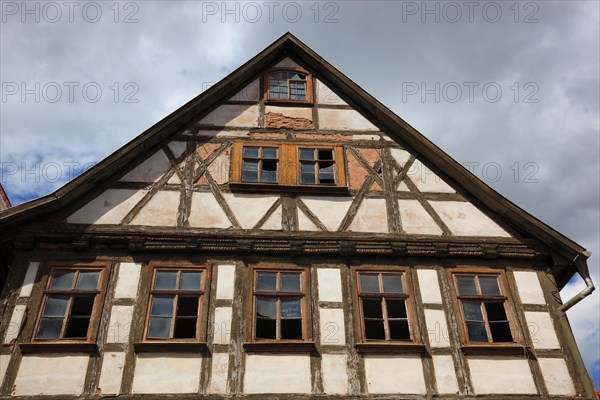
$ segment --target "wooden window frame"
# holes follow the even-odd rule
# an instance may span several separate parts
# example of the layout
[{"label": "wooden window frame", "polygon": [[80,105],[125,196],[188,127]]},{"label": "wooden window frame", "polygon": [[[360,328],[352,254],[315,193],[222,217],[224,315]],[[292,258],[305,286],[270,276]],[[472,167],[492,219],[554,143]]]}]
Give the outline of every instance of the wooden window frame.
[{"label": "wooden window frame", "polygon": [[[248,351],[312,351],[316,348],[313,341],[312,328],[312,316],[310,280],[310,268],[306,266],[302,266],[285,264],[258,264],[250,266],[248,278],[251,283],[248,293],[247,302],[246,313],[251,319],[247,325],[246,340],[243,347]],[[256,298],[259,296],[270,297],[298,297],[302,296],[301,301],[302,329],[302,339],[270,339],[256,338]],[[281,273],[291,272],[296,273],[300,273],[301,292],[259,291],[256,290],[258,272],[263,272],[278,273],[277,287],[279,287],[281,280]],[[280,307],[277,307],[278,313],[276,323],[277,336],[280,336]]]},{"label": "wooden window frame", "polygon": [[[264,88],[264,98],[266,103],[283,104],[313,104],[313,79],[310,73],[300,68],[289,67],[291,68],[276,68],[266,71],[263,76]],[[306,99],[302,100],[296,99],[290,99],[289,84],[290,80],[288,79],[288,99],[274,99],[270,98],[270,87],[269,83],[270,79],[270,74],[278,72],[289,72],[302,74],[306,75],[306,80],[305,95]]]},{"label": "wooden window frame", "polygon": [[[231,156],[230,185],[232,189],[255,190],[262,190],[266,189],[273,190],[307,192],[345,193],[348,191],[344,158],[344,150],[343,145],[337,144],[314,142],[286,142],[264,141],[236,141],[233,145]],[[243,147],[278,147],[278,183],[246,182],[242,181],[243,155]],[[329,149],[333,150],[334,174],[334,184],[300,184],[300,149],[312,149]]]},{"label": "wooden window frame", "polygon": [[[321,187],[335,187],[339,186],[339,179],[338,174],[339,168],[338,164],[344,160],[338,160],[339,155],[337,154],[335,146],[329,145],[305,145],[299,144],[297,147],[297,164],[296,168],[297,172],[297,185],[305,187],[305,186],[314,187],[312,186]],[[332,152],[333,173],[334,181],[333,183],[320,183],[319,171],[317,165],[322,161],[330,161],[328,160],[320,160],[316,158],[313,160],[302,160],[299,153],[303,150],[313,150],[313,153],[317,153],[321,150],[331,150]],[[301,166],[302,162],[312,162],[314,166],[315,180],[315,184],[306,183],[302,183],[301,178]]]},{"label": "wooden window frame", "polygon": [[[270,144],[266,144],[258,142],[253,144],[246,143],[242,145],[241,153],[240,166],[240,182],[247,184],[277,185],[278,185],[281,179],[282,168],[281,165],[281,145],[276,143]],[[258,182],[244,181],[243,178],[243,164],[246,159],[256,160],[259,162],[258,173],[257,171]],[[273,148],[277,149],[277,158],[270,159],[260,156],[256,158],[244,157],[244,148],[248,147],[255,147],[259,149],[259,153],[262,153],[262,148]],[[276,182],[261,182],[263,168],[262,167],[265,160],[269,161],[272,160],[276,160],[277,164],[276,177]]]},{"label": "wooden window frame", "polygon": [[[30,340],[19,344],[23,352],[50,351],[54,352],[71,351],[92,351],[97,348],[96,343],[101,316],[104,305],[112,263],[106,262],[51,262],[46,269],[46,278],[42,288]],[[69,300],[63,321],[60,337],[56,339],[40,339],[36,337],[39,331],[47,300],[50,295],[59,295],[68,296]],[[86,338],[64,338],[65,329],[71,314],[72,301],[73,297],[79,294],[89,295],[93,293],[95,297],[92,309]],[[91,270],[100,272],[96,290],[63,290],[49,289],[56,270],[72,270],[76,271],[73,282],[77,282],[78,271]]]},{"label": "wooden window frame", "polygon": [[[508,351],[514,350],[522,352],[525,347],[523,343],[519,325],[514,306],[514,301],[508,283],[505,270],[485,268],[455,268],[448,270],[448,278],[450,282],[453,298],[453,309],[456,315],[460,317],[459,332],[462,346],[464,351],[468,353],[476,353],[506,349]],[[488,342],[484,342],[470,341],[468,333],[467,322],[462,305],[462,299],[466,300],[479,301],[483,304],[486,299],[493,300],[502,300],[513,341],[511,342],[497,342],[491,341],[492,337],[485,307],[481,307],[486,329],[486,333],[488,337]],[[497,277],[498,286],[502,295],[460,295],[456,278],[458,276],[476,276]],[[479,279],[475,279],[477,287],[479,287]]]},{"label": "wooden window frame", "polygon": [[[149,276],[147,293],[143,300],[145,306],[141,341],[134,343],[135,352],[150,351],[157,351],[202,350],[206,349],[208,313],[212,269],[210,264],[183,262],[164,262],[151,262],[148,266],[148,276]],[[154,294],[167,295],[174,295],[177,299],[180,295],[195,294],[199,296],[195,338],[148,338],[152,307],[152,302]],[[179,289],[171,290],[155,290],[154,288],[157,271],[170,271],[178,271],[178,286],[182,271],[202,271],[201,290],[183,291]],[[174,305],[170,331],[170,337],[174,331],[178,301],[174,301]]]},{"label": "wooden window frame", "polygon": [[[361,266],[359,267],[352,267],[351,274],[353,293],[355,324],[355,330],[358,340],[356,344],[358,351],[366,353],[370,352],[381,353],[395,352],[420,353],[425,351],[425,346],[422,342],[415,304],[416,300],[413,287],[412,276],[412,268],[405,266]],[[366,339],[363,315],[362,302],[362,297],[373,298],[384,298],[404,299],[405,301],[409,329],[411,340],[391,339],[387,339],[389,336],[389,325],[387,319],[387,311],[384,307],[381,312],[384,319],[384,327],[386,334],[386,339]],[[404,293],[396,293],[362,294],[361,295],[359,273],[375,274],[379,274],[379,280],[380,290],[382,283],[381,278],[383,274],[402,275]]]}]

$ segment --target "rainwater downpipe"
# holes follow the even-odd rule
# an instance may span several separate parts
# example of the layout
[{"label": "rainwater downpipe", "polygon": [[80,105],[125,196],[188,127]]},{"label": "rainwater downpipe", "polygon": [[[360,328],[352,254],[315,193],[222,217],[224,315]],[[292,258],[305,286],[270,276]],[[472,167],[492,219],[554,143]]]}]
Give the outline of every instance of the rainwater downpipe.
[{"label": "rainwater downpipe", "polygon": [[[575,256],[570,265],[571,267],[575,262],[575,267],[578,273],[586,283],[586,287],[581,291],[557,309],[561,318],[565,316],[567,311],[593,292],[595,288],[594,284],[590,276],[589,271],[587,264],[585,260],[591,256],[591,251],[583,251]],[[582,260],[579,260],[580,256],[586,257]]]}]

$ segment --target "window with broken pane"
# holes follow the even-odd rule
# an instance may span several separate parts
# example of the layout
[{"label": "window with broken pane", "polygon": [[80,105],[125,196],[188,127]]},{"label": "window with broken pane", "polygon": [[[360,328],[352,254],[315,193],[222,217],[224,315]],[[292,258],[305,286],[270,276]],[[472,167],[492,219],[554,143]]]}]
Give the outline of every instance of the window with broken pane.
[{"label": "window with broken pane", "polygon": [[279,151],[278,147],[248,146],[243,146],[242,175],[242,181],[245,182],[268,183],[278,183],[278,177]]},{"label": "window with broken pane", "polygon": [[414,341],[414,335],[411,331],[409,312],[409,301],[410,297],[406,280],[406,272],[357,271],[358,294],[363,336],[364,341]]},{"label": "window with broken pane", "polygon": [[334,152],[333,148],[300,148],[299,151],[300,175],[300,184],[319,185],[335,185],[335,179],[334,166],[335,168]]},{"label": "window with broken pane", "polygon": [[468,342],[485,343],[495,342],[500,343],[513,343],[515,340],[508,315],[508,299],[504,292],[501,274],[455,273],[454,278],[461,311],[464,318],[464,326]]},{"label": "window with broken pane", "polygon": [[304,332],[304,327],[306,323],[306,317],[304,313],[306,297],[306,291],[303,285],[305,270],[268,270],[254,270],[253,302],[254,306],[254,325],[253,340],[260,340],[283,341],[290,340],[306,340],[307,338]]},{"label": "window with broken pane", "polygon": [[99,301],[103,284],[104,268],[89,268],[62,267],[51,269],[49,280],[43,296],[42,310],[36,329],[35,340],[51,341],[56,340],[90,340],[92,335],[91,328],[99,310]]},{"label": "window with broken pane", "polygon": [[183,269],[171,268],[155,268],[149,302],[147,331],[146,338],[150,340],[179,339],[199,339],[199,322],[201,318],[202,306],[206,273],[206,269],[187,268]]},{"label": "window with broken pane", "polygon": [[308,101],[308,85],[307,74],[295,71],[276,71],[268,74],[268,100]]}]

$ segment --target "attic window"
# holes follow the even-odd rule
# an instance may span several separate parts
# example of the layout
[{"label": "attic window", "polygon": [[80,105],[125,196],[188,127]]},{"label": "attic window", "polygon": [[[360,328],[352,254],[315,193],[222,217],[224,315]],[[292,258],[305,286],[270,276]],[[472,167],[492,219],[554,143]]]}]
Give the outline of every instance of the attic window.
[{"label": "attic window", "polygon": [[276,70],[268,73],[266,79],[266,97],[268,100],[281,101],[304,102],[310,102],[310,82],[308,74],[300,71],[288,70]]}]

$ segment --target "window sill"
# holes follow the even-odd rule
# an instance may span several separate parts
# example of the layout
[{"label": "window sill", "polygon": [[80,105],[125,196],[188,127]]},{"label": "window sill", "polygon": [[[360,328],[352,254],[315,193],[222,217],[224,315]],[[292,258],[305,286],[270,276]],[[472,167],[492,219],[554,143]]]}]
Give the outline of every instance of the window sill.
[{"label": "window sill", "polygon": [[203,352],[207,350],[207,342],[178,342],[166,341],[164,342],[138,342],[134,343],[134,351],[138,353],[143,352]]},{"label": "window sill", "polygon": [[355,345],[358,352],[363,353],[423,353],[427,350],[424,344],[416,343],[397,343],[375,342],[370,343],[360,343]]},{"label": "window sill", "polygon": [[266,183],[250,183],[238,182],[234,183],[230,182],[229,187],[232,191],[265,192],[265,191],[282,192],[312,193],[319,194],[342,195],[348,195],[349,193],[348,187],[342,186],[296,185],[264,184]]},{"label": "window sill", "polygon": [[243,344],[244,349],[248,352],[311,352],[316,351],[316,347],[314,342],[247,342]]},{"label": "window sill", "polygon": [[462,348],[463,353],[467,355],[525,355],[529,353],[530,348],[526,346],[519,344],[493,344],[471,344],[463,345]]},{"label": "window sill", "polygon": [[22,354],[40,353],[92,353],[97,352],[98,349],[96,343],[82,342],[83,343],[67,342],[38,342],[34,343],[20,343],[19,346]]}]

